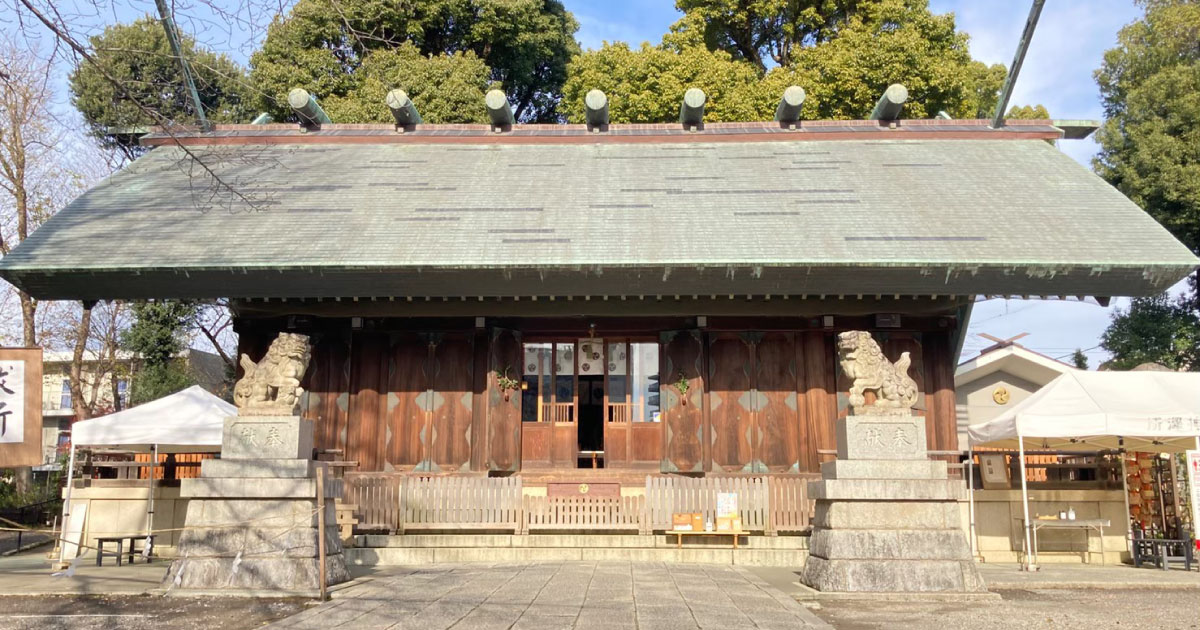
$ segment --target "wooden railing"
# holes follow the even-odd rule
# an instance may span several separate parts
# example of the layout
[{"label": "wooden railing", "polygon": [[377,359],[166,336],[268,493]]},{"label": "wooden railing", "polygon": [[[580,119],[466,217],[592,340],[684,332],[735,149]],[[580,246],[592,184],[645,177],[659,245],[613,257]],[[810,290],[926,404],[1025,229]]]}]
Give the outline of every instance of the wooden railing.
[{"label": "wooden railing", "polygon": [[737,494],[737,507],[744,531],[767,531],[769,507],[767,481],[765,477],[708,477],[698,478],[675,476],[662,477],[647,476],[646,493],[651,529],[670,529],[672,525],[672,514],[679,512],[703,513],[705,522],[716,522],[717,494],[731,492]]},{"label": "wooden railing", "polygon": [[539,420],[545,422],[574,422],[574,404],[569,402],[562,403],[542,403],[542,414]]},{"label": "wooden railing", "polygon": [[408,477],[405,481],[402,494],[403,520],[397,527],[398,531],[417,529],[509,529],[517,532],[520,528],[522,487],[520,476],[499,478],[477,477]]},{"label": "wooden railing", "polygon": [[609,414],[608,421],[614,423],[629,423],[631,419],[631,406],[627,403],[610,403],[609,408]]},{"label": "wooden railing", "polygon": [[540,530],[634,531],[645,534],[671,529],[674,512],[699,512],[715,523],[717,493],[735,492],[743,530],[773,535],[783,532],[801,532],[809,529],[814,503],[807,497],[807,478],[788,476],[711,477],[647,476],[644,496],[630,496],[595,498],[550,498],[543,496],[523,496],[521,477],[436,477],[390,473],[346,473],[342,503],[355,506],[358,531],[403,533],[407,530],[507,530],[519,533]]},{"label": "wooden railing", "polygon": [[782,532],[801,532],[809,529],[815,504],[808,497],[807,491],[809,479],[802,477],[768,477],[767,481],[768,503],[768,534],[776,534]]},{"label": "wooden railing", "polygon": [[525,496],[523,502],[525,532],[532,530],[618,530],[642,532],[643,517],[645,505],[644,496],[627,496],[592,499],[579,497],[561,498],[551,498],[543,496]]},{"label": "wooden railing", "polygon": [[359,522],[357,528],[363,531],[397,531],[401,522],[401,505],[402,475],[388,473],[348,473],[344,475],[343,503],[357,506],[355,516]]}]

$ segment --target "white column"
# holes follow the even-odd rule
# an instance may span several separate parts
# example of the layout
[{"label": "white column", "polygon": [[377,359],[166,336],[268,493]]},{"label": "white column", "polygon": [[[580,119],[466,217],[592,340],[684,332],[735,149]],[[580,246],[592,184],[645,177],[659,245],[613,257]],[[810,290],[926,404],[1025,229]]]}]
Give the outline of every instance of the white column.
[{"label": "white column", "polygon": [[973,477],[973,443],[968,448],[968,457],[966,471],[966,482],[968,487],[969,507],[969,526],[970,546],[973,560],[978,558],[977,539],[974,496]]}]

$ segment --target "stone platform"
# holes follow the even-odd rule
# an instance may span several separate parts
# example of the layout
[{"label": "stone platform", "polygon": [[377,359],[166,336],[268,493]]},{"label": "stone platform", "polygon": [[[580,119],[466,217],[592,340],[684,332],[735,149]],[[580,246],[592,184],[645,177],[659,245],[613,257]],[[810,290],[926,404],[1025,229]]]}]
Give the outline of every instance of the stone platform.
[{"label": "stone platform", "polygon": [[[323,465],[310,459],[312,447],[312,422],[289,416],[227,418],[222,445],[222,459],[202,461],[200,477],[181,480],[181,496],[189,499],[185,530],[165,581],[179,589],[213,591],[233,589],[308,595],[319,591],[318,530],[316,466]],[[325,538],[327,585],[349,580],[341,543],[337,533],[332,483],[325,486]]]},{"label": "stone platform", "polygon": [[808,557],[800,581],[822,592],[859,593],[981,593],[987,591],[970,553],[966,537],[960,527],[958,501],[964,496],[963,484],[947,479],[947,463],[927,459],[923,418],[906,416],[851,416],[838,423],[838,460],[822,464],[822,481],[810,482],[809,494],[817,503]]}]

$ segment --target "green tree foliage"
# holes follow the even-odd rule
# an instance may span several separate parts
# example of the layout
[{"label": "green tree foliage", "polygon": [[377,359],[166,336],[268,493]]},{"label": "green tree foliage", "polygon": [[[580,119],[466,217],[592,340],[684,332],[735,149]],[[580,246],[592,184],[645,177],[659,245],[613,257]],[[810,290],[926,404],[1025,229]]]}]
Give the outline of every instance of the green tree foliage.
[{"label": "green tree foliage", "polygon": [[193,303],[176,301],[149,301],[134,305],[132,309],[135,319],[134,323],[122,333],[121,342],[123,348],[142,358],[141,368],[135,373],[131,385],[130,404],[135,405],[150,401],[178,391],[195,383],[179,356],[187,346],[186,332],[195,324],[198,309]]},{"label": "green tree foliage", "polygon": [[754,67],[747,63],[733,60],[729,54],[722,51],[713,52],[703,47],[690,47],[679,51],[644,44],[636,51],[621,41],[577,56],[570,65],[561,107],[569,122],[584,123],[584,96],[591,89],[601,89],[609,98],[609,119],[615,123],[646,122],[672,122],[678,120],[682,95],[689,87],[698,87],[707,94],[706,119],[726,121],[762,120],[774,109],[775,103],[766,104],[757,94],[761,91],[760,78]]},{"label": "green tree foliage", "polygon": [[[130,128],[161,124],[162,120],[149,114],[144,108],[157,112],[163,119],[182,124],[195,124],[197,119],[192,100],[185,87],[179,62],[172,52],[161,23],[149,16],[128,24],[114,24],[89,40],[97,63],[82,62],[69,76],[72,103],[82,114],[92,133],[106,147],[124,149],[132,154],[137,152],[136,141],[129,136],[110,134],[110,128]],[[194,39],[184,36],[181,45],[193,71],[195,84],[207,117],[214,122],[248,122],[251,115],[248,96],[250,92],[244,70],[229,58],[198,47]]]},{"label": "green tree foliage", "polygon": [[[520,120],[554,122],[569,59],[579,51],[573,36],[579,25],[559,0],[360,0],[299,0],[286,17],[273,23],[261,50],[251,58],[252,76],[263,93],[260,106],[280,119],[291,118],[284,96],[294,86],[308,89],[324,102],[337,104],[330,115],[336,122],[368,122],[388,116],[381,94],[406,82],[423,117],[430,122],[478,121],[482,108],[474,104],[463,110],[460,104],[483,101],[475,95],[486,87],[480,77],[482,67],[487,78],[505,90]],[[418,79],[437,80],[416,97]],[[413,75],[395,75],[392,71],[410,71]],[[373,59],[380,52],[393,53]]]},{"label": "green tree foliage", "polygon": [[1106,52],[1102,67],[1095,73],[1107,118],[1096,136],[1101,148],[1094,163],[1095,171],[1147,211],[1189,247],[1200,253],[1200,44],[1200,4],[1192,0],[1140,0],[1145,10],[1144,18],[1120,30],[1118,46]]},{"label": "green tree foliage", "polygon": [[833,38],[861,3],[856,0],[676,0],[676,8],[685,13],[671,28],[676,41],[685,39],[693,43],[701,43],[711,50],[725,50],[739,60],[749,61],[764,73],[770,65],[788,66],[793,60],[793,53],[800,48],[825,42]]},{"label": "green tree foliage", "polygon": [[1081,348],[1077,348],[1071,356],[1071,362],[1077,369],[1086,370],[1089,368],[1089,363],[1088,358]]},{"label": "green tree foliage", "polygon": [[[796,40],[810,45],[788,48],[787,64],[766,70],[726,36],[707,35],[706,11],[750,4],[750,13],[772,7],[789,9],[799,4],[772,0],[741,2],[679,0],[680,9],[693,8],[658,47],[645,45],[638,51],[618,42],[580,55],[570,64],[562,108],[571,122],[582,121],[582,97],[589,89],[601,89],[610,95],[610,118],[615,122],[668,122],[676,119],[683,90],[694,85],[710,95],[705,119],[712,121],[769,120],[785,87],[796,84],[808,92],[803,115],[810,119],[867,118],[883,90],[891,83],[903,83],[911,94],[903,116],[910,118],[928,118],[943,110],[956,118],[990,117],[1006,72],[1001,65],[989,66],[972,60],[967,49],[968,36],[955,30],[954,15],[932,15],[925,0],[873,0],[842,4],[854,10],[803,23],[815,25]],[[753,24],[765,24],[760,13],[754,13]]]},{"label": "green tree foliage", "polygon": [[1154,297],[1133,299],[1130,309],[1114,313],[1109,328],[1102,334],[1101,347],[1113,355],[1108,367],[1119,370],[1128,370],[1144,363],[1158,363],[1174,370],[1185,369],[1200,370],[1200,314],[1187,297],[1174,299],[1165,293]]},{"label": "green tree foliage", "polygon": [[1038,104],[1039,105],[1011,106],[1005,116],[1006,119],[1029,120],[1041,120],[1050,119],[1050,114],[1044,105]]}]

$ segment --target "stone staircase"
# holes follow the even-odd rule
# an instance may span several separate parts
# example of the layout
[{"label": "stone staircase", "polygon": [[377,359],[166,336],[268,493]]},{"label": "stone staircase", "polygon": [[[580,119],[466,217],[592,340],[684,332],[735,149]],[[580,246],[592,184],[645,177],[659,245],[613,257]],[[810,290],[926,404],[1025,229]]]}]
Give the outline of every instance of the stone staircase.
[{"label": "stone staircase", "polygon": [[455,534],[355,535],[355,546],[344,549],[346,563],[358,566],[388,566],[439,563],[488,562],[615,561],[731,564],[757,566],[803,567],[808,554],[808,536],[748,536],[741,537],[738,550],[732,549],[731,538],[726,536],[685,536],[682,548],[676,548],[675,536],[666,534],[643,535],[605,534]]}]

